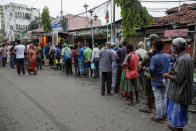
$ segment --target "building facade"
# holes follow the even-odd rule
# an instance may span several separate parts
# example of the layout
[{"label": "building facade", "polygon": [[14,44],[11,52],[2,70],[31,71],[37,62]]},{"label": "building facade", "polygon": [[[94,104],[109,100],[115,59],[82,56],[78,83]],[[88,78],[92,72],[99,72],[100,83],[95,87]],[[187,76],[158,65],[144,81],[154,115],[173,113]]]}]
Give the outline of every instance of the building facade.
[{"label": "building facade", "polygon": [[10,41],[16,40],[14,39],[17,37],[23,37],[26,32],[27,32],[29,24],[38,17],[39,17],[40,13],[40,11],[38,9],[34,8],[28,8],[28,6],[27,5],[11,3],[7,5],[5,5],[3,6],[4,24],[4,29],[5,37]]},{"label": "building facade", "polygon": [[4,6],[0,5],[0,33],[3,33],[4,27],[4,20],[3,7]]}]

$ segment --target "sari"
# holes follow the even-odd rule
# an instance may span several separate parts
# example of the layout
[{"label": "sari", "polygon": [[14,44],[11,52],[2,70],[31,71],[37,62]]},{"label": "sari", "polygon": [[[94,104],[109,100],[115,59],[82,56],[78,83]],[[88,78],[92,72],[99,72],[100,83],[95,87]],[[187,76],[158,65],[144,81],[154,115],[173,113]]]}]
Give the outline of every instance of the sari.
[{"label": "sari", "polygon": [[29,61],[28,66],[28,72],[30,73],[33,72],[36,76],[37,72],[37,68],[36,57],[36,50],[33,44],[32,43],[29,47],[28,52],[28,57]]}]

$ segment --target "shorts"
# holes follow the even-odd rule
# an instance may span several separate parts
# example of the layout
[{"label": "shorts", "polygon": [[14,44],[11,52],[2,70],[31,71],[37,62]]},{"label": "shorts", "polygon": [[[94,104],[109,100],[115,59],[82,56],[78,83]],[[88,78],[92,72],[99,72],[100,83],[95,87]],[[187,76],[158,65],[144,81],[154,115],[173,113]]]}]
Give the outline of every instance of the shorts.
[{"label": "shorts", "polygon": [[88,68],[90,68],[90,63],[89,62],[85,62],[84,65],[85,69]]},{"label": "shorts", "polygon": [[126,79],[127,91],[132,91],[134,88],[134,91],[137,91],[135,92],[139,91],[139,87],[138,89],[139,84],[138,81],[139,83],[138,79],[139,78],[135,79]]}]

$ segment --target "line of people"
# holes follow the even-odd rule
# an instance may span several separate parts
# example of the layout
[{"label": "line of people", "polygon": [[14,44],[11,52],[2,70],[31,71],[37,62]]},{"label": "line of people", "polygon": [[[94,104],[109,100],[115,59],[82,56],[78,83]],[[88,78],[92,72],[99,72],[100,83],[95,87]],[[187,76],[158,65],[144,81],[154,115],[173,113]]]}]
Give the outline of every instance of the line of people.
[{"label": "line of people", "polygon": [[10,45],[9,47],[9,43],[3,44],[3,45],[0,49],[0,65],[2,62],[2,67],[6,67],[9,62],[11,68],[15,70],[15,66],[17,70],[17,75],[21,75],[21,71],[23,74],[23,75],[27,75],[26,70],[30,76],[32,74],[36,75],[37,74],[37,70],[41,70],[42,68],[42,48],[40,44],[37,41],[31,42],[26,43],[19,40],[14,41],[16,42],[10,43]]},{"label": "line of people", "polygon": [[2,65],[6,66],[5,60],[7,59],[7,52],[9,49],[11,56],[10,65],[13,69],[16,61],[18,75],[20,75],[21,70],[24,75],[26,74],[25,69],[27,70],[29,74],[37,74],[37,70],[42,69],[42,61],[43,57],[50,60],[50,65],[56,65],[56,68],[65,71],[68,76],[73,74],[72,66],[73,64],[75,76],[86,77],[93,77],[97,79],[101,76],[101,94],[103,97],[107,91],[107,95],[120,94],[126,100],[125,104],[132,106],[140,102],[139,95],[139,86],[144,87],[147,98],[147,107],[143,109],[138,110],[145,113],[152,113],[155,107],[156,115],[151,120],[162,124],[167,118],[171,123],[168,127],[176,131],[181,131],[188,122],[188,107],[191,103],[191,92],[193,80],[193,62],[191,56],[185,52],[188,43],[182,38],[177,38],[173,40],[171,47],[173,55],[170,55],[162,52],[164,44],[155,33],[149,37],[151,48],[148,52],[142,48],[144,44],[141,41],[137,46],[137,50],[134,52],[134,46],[126,41],[123,41],[118,50],[114,43],[107,42],[104,48],[99,48],[96,43],[92,51],[87,44],[79,43],[73,47],[66,44],[56,46],[49,44],[47,46],[43,47],[37,42],[25,44],[17,41],[8,49],[4,45],[0,49],[0,60],[2,60]]},{"label": "line of people", "polygon": [[[151,120],[159,123],[163,123],[167,119],[170,121],[169,128],[176,131],[182,131],[184,126],[186,126],[188,122],[188,107],[191,103],[192,97],[191,97],[193,82],[193,73],[194,69],[193,65],[193,61],[190,55],[186,53],[187,43],[183,38],[177,38],[173,40],[171,47],[173,55],[170,55],[162,52],[164,46],[164,42],[159,39],[158,35],[152,34],[149,39],[152,49],[146,51],[141,48],[144,43],[140,42],[136,51],[134,52],[134,48],[132,44],[130,44],[125,41],[122,42],[123,47],[116,50],[113,45],[109,42],[106,43],[106,48],[99,53],[99,57],[101,66],[102,77],[101,90],[101,94],[105,96],[105,86],[107,86],[107,94],[112,96],[111,90],[114,90],[114,93],[119,93],[122,95],[123,99],[127,100],[125,104],[132,106],[140,102],[139,95],[139,84],[141,84],[140,86],[144,87],[147,98],[147,107],[143,109],[138,110],[145,113],[152,113],[155,107],[156,115],[152,117]],[[134,103],[134,94],[136,98]]]}]

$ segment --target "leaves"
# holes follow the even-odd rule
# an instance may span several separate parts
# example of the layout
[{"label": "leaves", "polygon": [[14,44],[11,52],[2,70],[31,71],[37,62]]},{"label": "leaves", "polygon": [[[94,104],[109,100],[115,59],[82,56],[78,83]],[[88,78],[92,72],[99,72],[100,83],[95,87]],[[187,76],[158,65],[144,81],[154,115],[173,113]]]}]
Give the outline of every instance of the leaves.
[{"label": "leaves", "polygon": [[38,24],[36,20],[34,20],[30,23],[29,28],[29,30],[39,29],[37,28],[39,27]]},{"label": "leaves", "polygon": [[152,24],[154,21],[152,16],[150,15],[145,7],[142,7],[141,2],[137,0],[114,0],[114,2],[118,5],[116,6],[120,6],[121,10],[122,24],[124,34],[124,38],[127,40],[128,40],[132,39],[133,41],[135,34],[136,36],[136,28],[141,28],[141,26],[144,26],[144,28],[148,25]]},{"label": "leaves", "polygon": [[41,15],[43,28],[44,32],[48,32],[52,31],[51,21],[49,13],[49,11],[48,7],[44,7],[43,11]]}]

